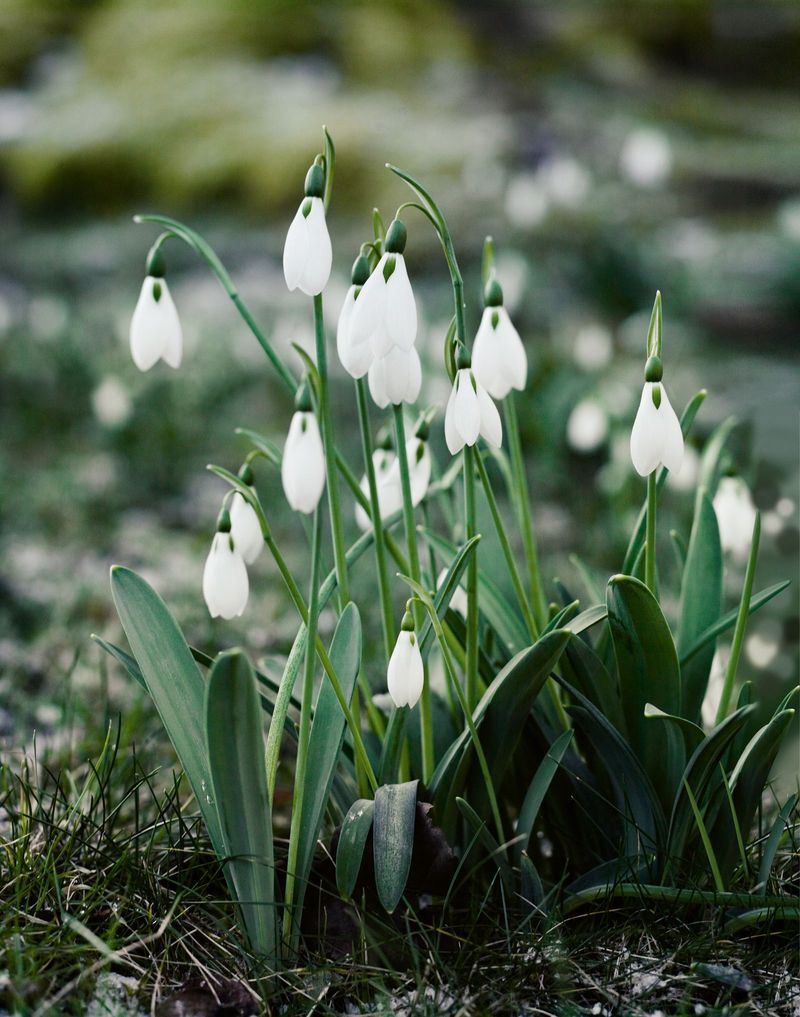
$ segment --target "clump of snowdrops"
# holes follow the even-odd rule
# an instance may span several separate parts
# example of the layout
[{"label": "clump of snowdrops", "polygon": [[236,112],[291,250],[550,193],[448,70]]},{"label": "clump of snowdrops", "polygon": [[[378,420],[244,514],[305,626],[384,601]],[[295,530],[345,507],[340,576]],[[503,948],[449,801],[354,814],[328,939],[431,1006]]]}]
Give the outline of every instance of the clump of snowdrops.
[{"label": "clump of snowdrops", "polygon": [[[112,570],[112,593],[133,654],[104,643],[153,698],[190,784],[252,949],[272,971],[297,957],[303,943],[304,908],[318,849],[337,824],[334,897],[371,902],[389,913],[419,906],[419,886],[409,889],[418,825],[432,820],[453,853],[448,886],[427,888],[443,897],[442,922],[456,887],[467,881],[492,882],[528,921],[612,895],[724,906],[735,925],[786,912],[786,899],[769,896],[771,866],[797,805],[795,795],[757,832],[758,858],[750,839],[773,761],[793,715],[788,696],[765,725],[755,725],[754,686],[736,677],[747,618],[786,585],[753,593],[760,527],[757,514],[739,606],[723,604],[723,557],[714,505],[727,427],[712,435],[702,460],[691,533],[675,539],[681,566],[677,616],[667,619],[660,606],[657,507],[668,474],[680,468],[685,440],[706,393],[700,391],[677,417],[665,388],[661,296],[656,297],[643,351],[644,387],[631,434],[632,465],[646,481],[646,496],[620,570],[602,591],[587,577],[588,603],[540,575],[533,512],[514,400],[526,398],[526,349],[504,306],[490,238],[484,247],[482,304],[476,334],[468,331],[464,289],[451,235],[439,205],[420,183],[399,168],[388,167],[413,193],[387,224],[376,210],[372,233],[358,249],[336,330],[336,354],[353,381],[363,457],[356,467],[339,450],[328,377],[329,335],[322,306],[333,258],[326,217],[333,186],[335,149],[326,131],[324,150],[312,163],[282,252],[285,281],[314,316],[315,357],[300,352],[302,375],[291,371],[253,318],[213,249],[192,229],[160,215],[139,218],[163,227],[148,256],[146,277],[131,325],[131,351],[138,368],[182,364],[182,328],[166,282],[164,247],[170,239],[186,242],[216,275],[296,403],[282,447],[251,429],[244,432],[252,446],[237,472],[211,467],[228,485],[203,573],[202,592],[211,615],[231,619],[247,612],[249,567],[266,547],[297,613],[298,631],[279,680],[255,670],[239,648],[212,659],[189,647],[164,603],[144,580],[125,567]],[[441,364],[422,364],[416,347],[418,307],[404,257],[412,221],[438,234],[451,280],[454,307]],[[261,469],[278,470],[288,505],[311,521],[308,575],[292,575],[272,533],[255,477]],[[295,752],[290,836],[285,861],[277,865],[271,817],[278,765],[283,753]],[[483,572],[476,520],[477,498],[486,499],[514,596],[508,599]],[[362,664],[361,615],[379,615],[385,688],[370,688]],[[734,637],[713,725],[702,721],[716,639],[731,628]],[[366,605],[350,600],[350,573],[363,558],[372,559],[377,595]],[[446,372],[451,386],[446,406],[417,406],[424,371]],[[320,610],[331,605],[339,618],[329,646],[318,633]],[[442,426],[448,459],[437,462],[430,438]],[[334,571],[320,574],[325,546],[332,547]],[[400,618],[393,611],[399,587],[407,604]],[[345,535],[356,525],[362,534],[348,546]],[[504,485],[511,518],[496,490]]]}]

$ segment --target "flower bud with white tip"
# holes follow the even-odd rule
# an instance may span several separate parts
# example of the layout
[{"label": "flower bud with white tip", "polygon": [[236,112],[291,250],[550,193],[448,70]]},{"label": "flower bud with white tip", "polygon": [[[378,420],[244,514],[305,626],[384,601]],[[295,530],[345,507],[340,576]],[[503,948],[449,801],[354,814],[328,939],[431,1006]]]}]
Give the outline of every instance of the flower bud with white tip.
[{"label": "flower bud with white tip", "polygon": [[631,435],[630,448],[633,465],[641,476],[648,476],[661,464],[673,473],[678,473],[683,459],[684,443],[680,422],[669,400],[663,384],[662,345],[662,319],[661,296],[659,291],[656,296],[648,332],[648,357],[645,369],[645,382]]},{"label": "flower bud with white tip", "polygon": [[499,448],[502,442],[502,424],[496,406],[483,386],[477,381],[471,368],[469,354],[460,343],[456,356],[456,375],[445,413],[445,439],[450,452],[453,456],[466,445],[473,446],[480,435],[493,447]]},{"label": "flower bud with white tip", "polygon": [[[250,565],[254,563],[265,545],[260,522],[256,511],[240,492],[236,491],[232,497],[230,510],[231,526],[231,531],[235,545],[239,550],[246,564]],[[253,486],[254,480],[252,467],[246,462],[238,473],[240,478],[249,488]]]},{"label": "flower bud with white tip", "polygon": [[163,255],[159,247],[155,247],[148,256],[146,277],[143,283],[130,325],[130,348],[135,365],[142,371],[148,371],[161,359],[171,367],[178,369],[182,359],[183,341],[180,320],[165,279],[165,267]]},{"label": "flower bud with white tip", "polygon": [[326,478],[324,452],[317,419],[312,410],[310,395],[307,385],[302,384],[296,398],[296,411],[293,415],[283,453],[281,471],[282,482],[285,495],[292,509],[308,514],[314,511],[324,490]]},{"label": "flower bud with white tip", "polygon": [[298,288],[311,297],[322,292],[330,276],[332,261],[332,251],[330,238],[327,227],[324,202],[325,174],[322,166],[316,161],[309,169],[305,182],[305,196],[288,230],[283,253],[283,266],[286,283],[290,291]]},{"label": "flower bud with white tip", "polygon": [[231,531],[231,519],[227,510],[223,509],[218,519],[217,528],[204,568],[202,586],[204,598],[211,617],[220,617],[229,619],[239,616],[244,612],[249,594],[249,582],[245,562],[237,547]]},{"label": "flower bud with white tip", "polygon": [[485,307],[480,325],[474,342],[472,354],[472,366],[476,378],[493,399],[504,399],[512,389],[524,390],[527,376],[527,357],[520,337],[503,305],[502,289],[495,278],[491,278],[485,289]]},{"label": "flower bud with white tip", "polygon": [[388,690],[396,707],[400,708],[406,706],[412,708],[421,697],[424,684],[424,668],[411,613],[409,600],[401,625],[401,629],[389,662],[387,672],[387,682]]},{"label": "flower bud with white tip", "polygon": [[348,290],[340,314],[337,327],[337,350],[340,361],[347,372],[355,379],[363,377],[369,369],[373,361],[374,357],[369,337],[362,338],[360,342],[354,342],[351,327],[356,301],[370,274],[369,263],[365,255],[360,254],[353,264],[351,275],[351,285]]}]

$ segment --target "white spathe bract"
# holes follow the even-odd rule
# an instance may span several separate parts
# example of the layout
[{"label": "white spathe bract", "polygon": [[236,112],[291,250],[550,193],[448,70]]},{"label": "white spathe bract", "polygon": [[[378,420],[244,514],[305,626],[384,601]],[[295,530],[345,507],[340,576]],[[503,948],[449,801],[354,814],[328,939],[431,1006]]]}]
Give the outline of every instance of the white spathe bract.
[{"label": "white spathe bract", "polygon": [[[630,448],[633,465],[641,476],[646,476],[662,464],[672,473],[678,473],[683,459],[684,444],[680,423],[669,401],[663,383],[645,382],[640,403],[631,434]],[[660,406],[656,407],[653,397],[653,391],[657,384],[660,388]]]},{"label": "white spathe bract", "polygon": [[286,282],[290,292],[298,288],[308,295],[313,296],[322,292],[330,276],[332,261],[332,251],[330,238],[327,227],[323,200],[319,197],[305,197],[301,203],[288,231],[283,252],[283,268]]},{"label": "white spathe bract", "polygon": [[136,366],[143,372],[153,367],[160,358],[172,367],[179,368],[182,359],[183,341],[180,320],[165,279],[148,276],[144,280],[131,322],[130,331],[130,344],[132,357]]},{"label": "white spathe bract", "polygon": [[512,389],[523,390],[527,380],[527,358],[522,341],[504,306],[487,306],[484,311],[472,351],[472,369],[477,380],[493,399],[504,399]]},{"label": "white spathe bract", "polygon": [[736,558],[745,559],[749,554],[756,511],[749,489],[741,477],[722,477],[712,504],[718,520],[721,545],[724,551],[729,552]]},{"label": "white spathe bract", "polygon": [[368,337],[357,343],[353,341],[351,326],[357,297],[361,288],[352,284],[348,290],[339,317],[337,327],[337,352],[341,363],[345,370],[355,379],[363,377],[369,369],[373,361],[374,357],[371,344]]},{"label": "white spathe bract", "polygon": [[445,439],[450,452],[453,456],[466,445],[473,446],[481,435],[491,446],[499,448],[502,442],[502,425],[498,411],[491,398],[482,385],[475,378],[470,368],[463,368],[458,370],[448,402],[445,417]]},{"label": "white spathe bract", "polygon": [[217,532],[214,537],[210,551],[205,564],[202,583],[203,595],[211,617],[233,618],[242,614],[246,606],[249,594],[249,584],[246,566],[243,558],[236,546],[230,533]]},{"label": "white spathe bract", "polygon": [[233,496],[230,507],[231,531],[235,546],[240,552],[243,559],[247,565],[254,564],[264,546],[264,541],[260,523],[255,510],[249,502],[237,491]]},{"label": "white spathe bract", "polygon": [[381,408],[385,408],[390,404],[415,403],[420,393],[422,376],[420,359],[416,349],[413,345],[407,352],[394,346],[386,356],[374,359],[369,369],[368,378],[369,389],[374,402]]},{"label": "white spathe bract", "polygon": [[324,489],[326,480],[324,453],[317,420],[312,412],[298,411],[293,415],[283,453],[281,475],[284,492],[292,509],[308,514],[315,510]]},{"label": "white spathe bract", "polygon": [[416,704],[422,694],[424,682],[424,668],[415,632],[401,631],[390,659],[387,672],[387,686],[393,701],[398,708],[405,706],[412,707]]}]

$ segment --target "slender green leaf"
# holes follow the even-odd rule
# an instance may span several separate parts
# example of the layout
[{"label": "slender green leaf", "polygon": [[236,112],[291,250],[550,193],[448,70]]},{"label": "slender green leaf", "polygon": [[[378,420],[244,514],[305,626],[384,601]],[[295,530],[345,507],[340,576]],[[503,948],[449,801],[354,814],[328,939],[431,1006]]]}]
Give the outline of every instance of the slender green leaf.
[{"label": "slender green leaf", "polygon": [[513,874],[505,855],[505,847],[499,843],[489,830],[485,822],[466,800],[457,796],[455,800],[458,809],[476,834],[479,842],[487,852],[491,860],[495,863],[505,884],[510,888],[513,883]]},{"label": "slender green leaf", "polygon": [[248,428],[239,427],[235,429],[235,433],[244,437],[256,448],[271,462],[277,467],[280,468],[282,461],[282,450],[276,443],[257,432]]},{"label": "slender green leaf", "polygon": [[137,662],[135,658],[118,646],[93,633],[91,637],[93,641],[119,662],[131,678],[141,686],[146,691],[148,691],[147,685]]},{"label": "slender green leaf", "polygon": [[[442,620],[446,614],[453,596],[459,588],[460,581],[472,555],[476,552],[477,546],[481,538],[479,534],[473,537],[458,550],[434,596],[434,603],[438,617]],[[434,635],[432,621],[427,614],[419,632],[419,645],[422,656],[426,658],[429,647]]]},{"label": "slender green leaf", "polygon": [[714,880],[716,889],[720,892],[725,892],[725,886],[720,871],[719,865],[702,815],[688,782],[684,781],[685,790],[707,856]]},{"label": "slender green leaf", "polygon": [[189,782],[216,852],[222,858],[226,854],[217,812],[210,798],[211,781],[207,755],[205,725],[205,682],[178,626],[164,603],[151,586],[131,570],[121,566],[114,566],[111,571],[112,596],[123,627],[148,689]]},{"label": "slender green leaf", "polygon": [[565,675],[593,705],[605,715],[621,734],[626,735],[626,725],[616,679],[610,673],[594,649],[581,639],[571,639],[567,645],[565,653],[566,663],[571,672]]},{"label": "slender green leaf", "polygon": [[514,848],[515,854],[519,860],[528,849],[531,835],[543,801],[563,757],[572,740],[573,732],[567,731],[562,733],[550,747],[535,773],[531,781],[519,812],[516,829],[519,839]]},{"label": "slender green leaf", "polygon": [[[726,613],[713,625],[700,634],[697,638],[681,655],[680,661],[682,667],[707,645],[721,634],[734,626],[738,615],[738,607]],[[790,581],[786,580],[767,588],[752,596],[749,603],[748,614],[752,614],[782,592],[790,585]]]},{"label": "slender green leaf", "polygon": [[274,890],[274,860],[272,828],[264,754],[264,742],[256,682],[247,658],[238,649],[220,655],[210,671],[205,706],[209,766],[215,803],[224,837],[227,860],[247,935],[253,949],[264,956],[274,968],[276,962],[276,914]]},{"label": "slender green leaf", "polygon": [[738,424],[737,418],[731,417],[723,421],[714,431],[706,442],[701,458],[698,481],[698,488],[704,488],[712,501],[716,493],[720,477],[723,453],[728,440]]},{"label": "slender green leaf", "polygon": [[379,898],[387,912],[393,913],[402,896],[410,869],[413,849],[418,779],[406,783],[380,786],[375,793],[373,828],[373,847],[376,885]]},{"label": "slender green leaf", "polygon": [[336,855],[336,876],[337,888],[341,896],[348,899],[352,896],[361,866],[365,846],[373,823],[374,813],[374,801],[366,799],[358,799],[350,808],[341,826]]},{"label": "slender green leaf", "polygon": [[763,850],[759,871],[757,888],[766,894],[767,885],[777,852],[784,833],[789,826],[792,814],[797,804],[799,795],[795,792],[783,805],[773,825]]}]

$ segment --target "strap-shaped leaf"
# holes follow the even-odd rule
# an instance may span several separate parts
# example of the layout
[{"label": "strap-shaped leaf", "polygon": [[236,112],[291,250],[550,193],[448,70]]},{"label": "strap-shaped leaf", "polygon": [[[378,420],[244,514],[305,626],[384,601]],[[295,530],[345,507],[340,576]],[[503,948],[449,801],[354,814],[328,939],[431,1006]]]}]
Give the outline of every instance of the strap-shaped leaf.
[{"label": "strap-shaped leaf", "polygon": [[205,682],[177,624],[162,600],[149,584],[130,569],[115,565],[111,572],[112,595],[123,627],[146,684],[194,794],[214,848],[220,858],[226,854],[216,809],[209,799],[210,780],[205,733]]},{"label": "strap-shaped leaf", "polygon": [[791,817],[800,796],[795,792],[784,804],[775,820],[764,848],[759,869],[757,889],[760,889],[765,895],[772,867],[783,835],[791,821]]},{"label": "strap-shaped leaf", "polygon": [[466,820],[475,833],[478,841],[488,854],[490,859],[496,866],[506,886],[510,889],[513,884],[513,873],[505,854],[505,847],[499,843],[489,830],[486,823],[465,799],[457,796],[455,800],[459,811]]},{"label": "strap-shaped leaf", "polygon": [[565,652],[564,676],[570,679],[572,684],[598,708],[624,737],[626,731],[626,725],[619,693],[616,677],[611,675],[601,659],[592,647],[580,639],[571,639],[567,645]]},{"label": "strap-shaped leaf", "polygon": [[110,655],[119,662],[131,678],[141,686],[146,691],[148,691],[146,682],[139,666],[135,658],[118,646],[94,634],[90,638]]},{"label": "strap-shaped leaf", "polygon": [[[677,649],[681,657],[703,632],[718,622],[721,613],[723,564],[718,525],[713,505],[702,488],[698,493],[682,582]],[[716,642],[712,639],[681,667],[683,716],[695,722],[699,721],[702,704],[706,693]]]},{"label": "strap-shaped leaf", "polygon": [[341,826],[336,855],[336,879],[338,892],[345,898],[351,898],[360,871],[364,850],[374,819],[374,801],[367,799],[358,799],[350,808]]},{"label": "strap-shaped leaf", "polygon": [[[738,607],[721,616],[717,622],[698,635],[694,642],[681,653],[680,661],[682,667],[706,646],[718,636],[735,625],[738,615]],[[748,615],[753,613],[791,585],[788,579],[763,590],[751,597],[748,609]]]},{"label": "strap-shaped leaf", "polygon": [[401,899],[410,869],[413,849],[418,779],[402,784],[384,785],[378,788],[375,795],[373,826],[373,848],[376,886],[379,898],[387,912],[392,913]]},{"label": "strap-shaped leaf", "polygon": [[522,862],[523,852],[527,852],[531,835],[543,801],[563,757],[569,746],[573,736],[573,731],[566,731],[560,735],[547,751],[545,757],[539,765],[531,781],[520,809],[516,829],[518,839],[514,846],[514,851],[518,860]]},{"label": "strap-shaped leaf", "polygon": [[208,756],[214,797],[226,846],[227,862],[244,925],[252,948],[274,966],[276,961],[276,913],[274,893],[274,859],[271,814],[267,786],[262,723],[256,681],[246,656],[238,649],[219,656],[210,670],[205,704]]},{"label": "strap-shaped leaf", "polygon": [[[300,839],[297,864],[297,884],[302,887],[306,883],[341,749],[346,725],[345,717],[328,680],[323,676],[314,711],[308,750],[306,774],[306,787],[299,835]],[[352,601],[346,606],[339,619],[330,648],[330,659],[347,702],[351,701],[361,663],[362,639],[360,615]]]}]

